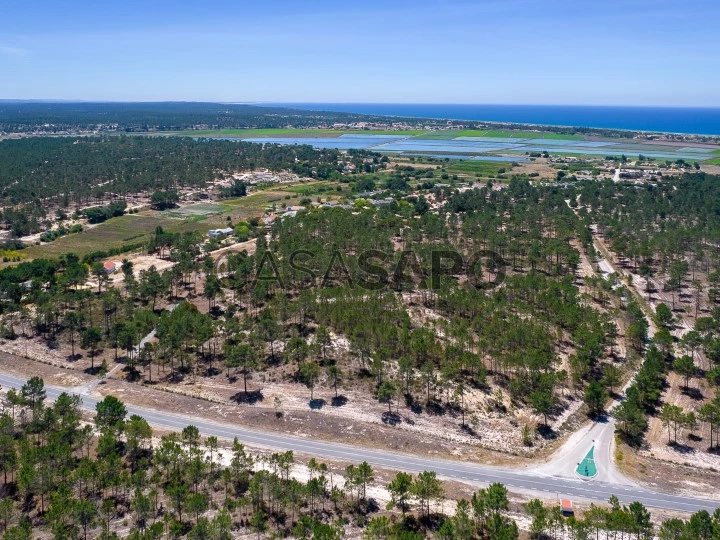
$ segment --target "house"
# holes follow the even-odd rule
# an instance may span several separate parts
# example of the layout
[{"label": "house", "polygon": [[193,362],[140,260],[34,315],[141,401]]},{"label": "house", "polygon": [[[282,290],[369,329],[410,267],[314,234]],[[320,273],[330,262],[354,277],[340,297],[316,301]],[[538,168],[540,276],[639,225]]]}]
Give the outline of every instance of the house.
[{"label": "house", "polygon": [[385,198],[387,199],[382,199],[378,200],[372,199],[368,202],[376,206],[383,206],[388,205],[394,202],[394,199],[390,198]]},{"label": "house", "polygon": [[229,228],[217,229],[212,229],[207,232],[208,237],[217,237],[232,234],[234,230],[232,229],[234,228],[227,227]]},{"label": "house", "polygon": [[103,263],[103,267],[104,271],[108,274],[112,274],[116,270],[117,266],[115,262],[111,261],[107,261]]}]

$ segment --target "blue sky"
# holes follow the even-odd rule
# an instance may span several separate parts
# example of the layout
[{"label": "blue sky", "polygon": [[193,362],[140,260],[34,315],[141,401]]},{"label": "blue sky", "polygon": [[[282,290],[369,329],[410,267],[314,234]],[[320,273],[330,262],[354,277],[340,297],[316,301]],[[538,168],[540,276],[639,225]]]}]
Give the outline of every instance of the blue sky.
[{"label": "blue sky", "polygon": [[91,0],[3,0],[0,21],[0,99],[173,100],[249,102],[359,102],[657,105],[720,106],[720,5],[717,1],[575,0],[410,1],[303,1]]}]

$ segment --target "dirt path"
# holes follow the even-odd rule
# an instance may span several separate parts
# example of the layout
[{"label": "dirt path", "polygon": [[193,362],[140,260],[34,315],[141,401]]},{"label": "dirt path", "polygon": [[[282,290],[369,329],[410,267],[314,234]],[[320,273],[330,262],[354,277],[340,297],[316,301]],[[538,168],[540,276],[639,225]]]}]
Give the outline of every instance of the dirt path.
[{"label": "dirt path", "polygon": [[[609,437],[610,432],[614,430],[614,421],[610,420],[602,429],[598,430],[593,426],[583,434],[577,433],[553,456],[553,460],[547,470],[554,473],[569,474],[571,466],[563,464],[563,460],[574,461],[596,441],[604,441],[600,447],[596,446],[596,461],[601,469],[604,462],[611,480],[617,481],[623,478],[628,481],[625,473],[651,487],[663,486],[690,493],[702,492],[707,495],[717,495],[717,490],[711,487],[719,477],[714,471],[720,470],[720,456],[701,451],[701,441],[688,439],[684,444],[671,446],[667,444],[667,430],[656,416],[650,416],[646,435],[647,447],[637,452],[626,447],[627,452],[634,454],[619,469],[614,458],[617,452],[614,437]],[[613,272],[617,274],[644,311],[649,323],[648,335],[651,339],[658,329],[654,321],[654,311],[661,302],[671,307],[673,299],[661,291],[648,294],[645,279],[623,266],[620,260],[607,246],[603,237],[592,227],[594,247],[604,257],[598,261],[599,270],[605,277]],[[668,385],[662,396],[663,402],[678,404],[684,409],[696,411],[703,402],[683,391],[684,381],[672,370],[667,377]],[[702,474],[696,479],[674,483],[670,481],[682,465],[701,471],[715,479],[708,485]],[[692,329],[692,317],[686,312],[681,310],[675,314],[678,321],[671,333],[679,340]],[[702,396],[712,395],[712,391],[704,381],[696,380],[695,387]],[[620,393],[625,392],[634,379],[634,373]],[[653,474],[649,471],[655,469],[662,470],[663,474]],[[615,400],[610,410],[620,403]],[[597,449],[605,447],[598,455]]]},{"label": "dirt path", "polygon": [[[629,485],[633,482],[624,476],[618,469],[615,462],[615,422],[612,416],[608,414],[606,420],[602,422],[593,422],[585,425],[582,429],[571,436],[551,457],[548,462],[536,468],[537,472],[553,476],[570,477],[576,477],[575,469],[592,447],[595,452],[595,461],[598,466],[597,480],[616,483],[623,485]],[[598,266],[599,272],[587,261],[583,263],[581,258],[582,267],[586,272],[588,264],[594,276],[600,276],[604,278],[613,273],[623,277],[623,272],[613,263],[609,252],[601,243],[597,237],[597,233],[593,229],[593,244],[596,250],[605,257],[598,260]],[[624,392],[633,383],[637,370],[631,374],[617,398],[613,400],[607,410],[610,414],[623,398]],[[646,314],[650,320],[652,335],[656,330],[651,315],[647,310]],[[631,288],[632,295],[639,294]],[[576,214],[578,210],[572,209]],[[647,306],[644,302],[640,305]],[[570,208],[569,199],[567,203]]]}]

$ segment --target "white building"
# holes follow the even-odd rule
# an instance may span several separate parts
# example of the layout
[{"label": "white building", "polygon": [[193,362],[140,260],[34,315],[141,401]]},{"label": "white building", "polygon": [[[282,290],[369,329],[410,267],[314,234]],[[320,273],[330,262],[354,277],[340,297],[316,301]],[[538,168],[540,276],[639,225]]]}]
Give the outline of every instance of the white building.
[{"label": "white building", "polygon": [[217,229],[212,229],[208,231],[207,235],[210,237],[215,237],[232,234],[234,230],[233,229],[228,227],[229,228]]}]

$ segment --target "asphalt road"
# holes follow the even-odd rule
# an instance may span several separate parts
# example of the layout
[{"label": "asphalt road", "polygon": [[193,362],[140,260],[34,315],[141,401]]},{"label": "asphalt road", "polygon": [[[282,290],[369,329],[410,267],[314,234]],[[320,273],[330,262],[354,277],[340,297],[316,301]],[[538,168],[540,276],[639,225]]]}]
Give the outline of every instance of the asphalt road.
[{"label": "asphalt road", "polygon": [[[485,484],[499,482],[516,491],[533,492],[550,497],[556,494],[563,498],[606,501],[614,494],[624,503],[638,501],[649,507],[694,512],[704,509],[712,512],[720,503],[701,499],[660,493],[633,486],[545,475],[531,470],[515,470],[434,458],[426,458],[405,454],[363,448],[358,440],[358,446],[321,441],[300,437],[259,431],[222,423],[212,422],[181,413],[170,413],[126,404],[129,415],[136,414],[142,416],[152,425],[179,430],[191,424],[197,427],[203,435],[232,440],[235,436],[244,444],[282,450],[289,450],[318,458],[332,459],[352,463],[367,462],[378,467],[415,473],[427,470],[435,471],[441,477],[460,481]],[[7,388],[20,388],[25,380],[0,373],[0,385]],[[83,408],[94,410],[99,399],[81,394]],[[46,386],[47,397],[53,401],[64,389]]]}]

